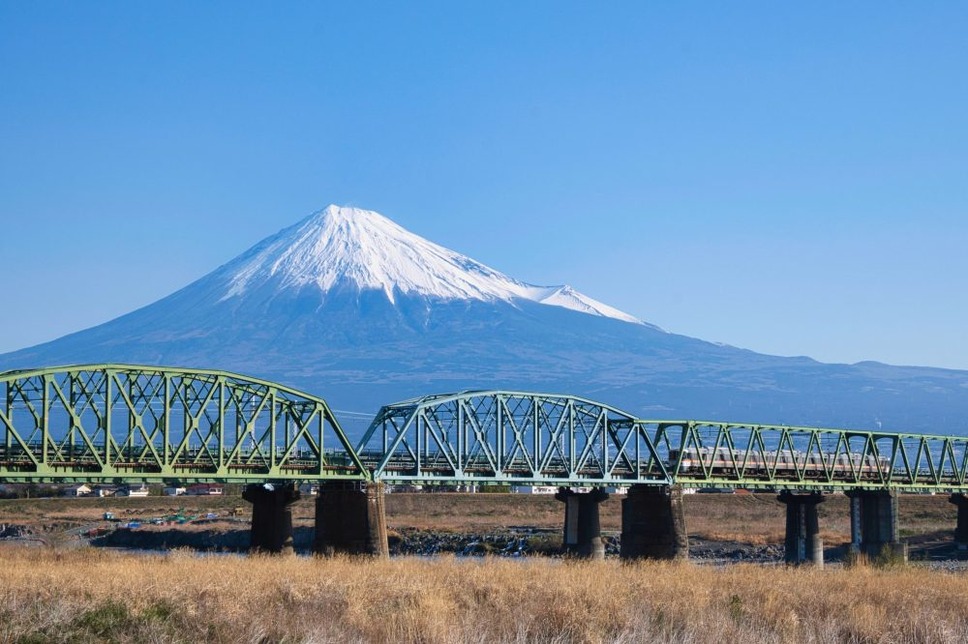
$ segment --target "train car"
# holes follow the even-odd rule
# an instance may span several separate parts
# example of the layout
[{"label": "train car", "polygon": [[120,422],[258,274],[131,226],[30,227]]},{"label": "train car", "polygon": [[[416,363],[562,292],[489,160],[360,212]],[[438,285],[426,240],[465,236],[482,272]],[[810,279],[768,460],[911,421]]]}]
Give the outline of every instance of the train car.
[{"label": "train car", "polygon": [[678,464],[679,475],[701,474],[706,470],[717,477],[735,475],[740,468],[746,477],[768,476],[772,473],[777,477],[802,475],[813,478],[826,478],[829,472],[834,478],[843,479],[875,478],[886,474],[890,469],[890,459],[880,456],[842,453],[826,459],[817,453],[808,454],[790,449],[767,451],[733,452],[728,448],[690,447],[681,451],[677,449],[670,449],[667,466],[674,472]]}]

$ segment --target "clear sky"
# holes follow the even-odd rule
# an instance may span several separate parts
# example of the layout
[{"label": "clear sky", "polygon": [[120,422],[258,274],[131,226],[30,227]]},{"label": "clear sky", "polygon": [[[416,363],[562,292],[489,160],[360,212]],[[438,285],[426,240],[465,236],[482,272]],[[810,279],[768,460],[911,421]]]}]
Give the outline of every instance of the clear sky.
[{"label": "clear sky", "polygon": [[165,2],[35,2],[0,0],[0,253],[4,286],[0,309],[0,352],[21,348],[105,321],[162,297],[206,273],[268,235],[333,202],[378,210],[414,232],[533,284],[564,284],[674,332],[781,355],[807,355],[829,362],[877,361],[968,369],[968,4],[961,2],[478,2]]}]

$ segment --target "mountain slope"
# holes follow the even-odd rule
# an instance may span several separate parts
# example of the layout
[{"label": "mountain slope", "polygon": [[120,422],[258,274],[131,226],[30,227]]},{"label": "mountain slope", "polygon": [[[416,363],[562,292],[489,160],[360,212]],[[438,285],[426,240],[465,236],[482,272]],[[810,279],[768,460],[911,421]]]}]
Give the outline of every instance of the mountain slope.
[{"label": "mountain slope", "polygon": [[269,238],[194,283],[153,304],[99,326],[0,357],[0,369],[72,363],[121,361],[224,369],[269,378],[325,396],[336,408],[373,413],[380,405],[416,395],[461,389],[498,388],[556,391],[599,399],[645,417],[720,419],[753,422],[857,427],[958,433],[968,426],[968,372],[873,364],[825,365],[806,358],[778,358],[668,333],[564,286],[544,287],[527,284],[402,229],[377,213],[332,206]]}]

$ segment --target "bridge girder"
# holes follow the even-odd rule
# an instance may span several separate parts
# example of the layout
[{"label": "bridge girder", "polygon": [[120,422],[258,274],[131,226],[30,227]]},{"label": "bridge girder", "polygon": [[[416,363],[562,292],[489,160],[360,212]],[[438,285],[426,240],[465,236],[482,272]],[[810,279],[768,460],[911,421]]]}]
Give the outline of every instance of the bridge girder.
[{"label": "bridge girder", "polygon": [[90,364],[0,372],[0,480],[9,482],[56,481],[191,481],[248,482],[280,480],[365,479],[367,474],[326,401],[279,384],[222,371],[121,364]]},{"label": "bridge girder", "polygon": [[432,395],[382,407],[357,447],[362,460],[371,468],[374,478],[390,481],[422,483],[505,483],[551,485],[624,485],[636,483],[665,484],[672,483],[650,437],[632,415],[610,406],[574,396],[494,390]]},{"label": "bridge girder", "polygon": [[726,423],[714,421],[640,420],[654,440],[659,452],[668,463],[670,474],[677,483],[699,487],[793,489],[808,491],[827,491],[869,489],[889,489],[902,492],[968,492],[968,437],[772,425]]}]

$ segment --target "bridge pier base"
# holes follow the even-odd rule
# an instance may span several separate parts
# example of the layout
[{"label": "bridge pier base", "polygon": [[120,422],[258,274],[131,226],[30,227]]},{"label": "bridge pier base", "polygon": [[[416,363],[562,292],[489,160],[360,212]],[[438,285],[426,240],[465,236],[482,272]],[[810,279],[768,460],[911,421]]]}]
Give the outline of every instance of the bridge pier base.
[{"label": "bridge pier base", "polygon": [[254,552],[279,553],[293,553],[293,535],[291,505],[300,498],[300,492],[294,483],[280,484],[248,484],[243,491],[243,499],[253,504],[251,531],[250,550]]},{"label": "bridge pier base", "polygon": [[898,498],[896,492],[879,490],[877,491],[852,491],[846,493],[850,500],[851,521],[852,551],[856,553],[862,553],[869,557],[876,558],[887,551],[893,556],[900,557],[905,563],[907,559],[907,545],[899,542],[897,521],[898,513]]},{"label": "bridge pier base", "polygon": [[637,484],[631,486],[622,504],[622,524],[621,557],[625,559],[688,559],[688,536],[686,530],[681,486],[658,486]]},{"label": "bridge pier base", "polygon": [[797,564],[809,563],[823,568],[823,542],[819,535],[818,504],[824,501],[823,495],[818,493],[802,494],[795,494],[789,491],[782,491],[777,498],[786,505],[785,561],[789,564]]},{"label": "bridge pier base", "polygon": [[958,507],[957,522],[955,532],[955,542],[960,550],[968,549],[968,495],[962,494],[953,494],[949,497],[949,501]]},{"label": "bridge pier base", "polygon": [[383,483],[348,481],[327,481],[320,484],[315,510],[315,532],[313,548],[314,553],[329,556],[336,554],[370,555],[385,558],[389,556],[385,512]]},{"label": "bridge pier base", "polygon": [[565,517],[563,539],[566,554],[579,558],[596,559],[604,559],[605,551],[601,536],[599,509],[599,504],[608,498],[608,494],[599,488],[594,488],[586,493],[578,493],[568,488],[560,488],[554,497],[565,504]]}]

